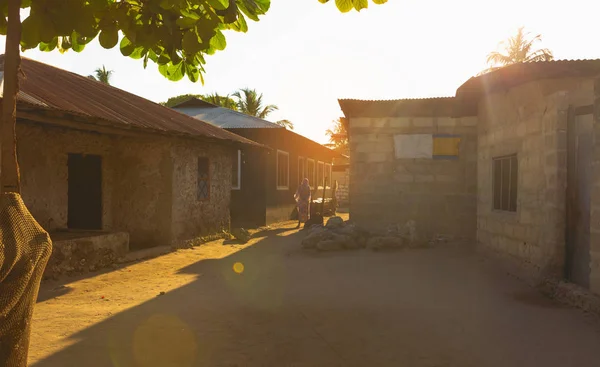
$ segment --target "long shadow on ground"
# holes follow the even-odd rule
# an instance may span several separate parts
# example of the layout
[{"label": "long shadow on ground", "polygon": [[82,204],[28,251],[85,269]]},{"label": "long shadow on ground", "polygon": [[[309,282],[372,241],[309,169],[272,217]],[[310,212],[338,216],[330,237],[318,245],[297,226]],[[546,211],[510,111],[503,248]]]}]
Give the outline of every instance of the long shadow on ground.
[{"label": "long shadow on ground", "polygon": [[600,335],[595,327],[586,323],[577,311],[556,307],[541,307],[534,302],[520,302],[514,295],[529,291],[526,286],[493,270],[464,249],[444,248],[388,253],[362,251],[322,254],[302,252],[299,243],[304,234],[297,232],[282,232],[277,236],[266,237],[254,245],[225,258],[199,261],[180,271],[199,276],[193,282],[121,313],[71,336],[72,345],[35,364],[36,367],[90,366],[211,366],[386,366],[443,367],[568,366],[597,367],[600,363]]}]

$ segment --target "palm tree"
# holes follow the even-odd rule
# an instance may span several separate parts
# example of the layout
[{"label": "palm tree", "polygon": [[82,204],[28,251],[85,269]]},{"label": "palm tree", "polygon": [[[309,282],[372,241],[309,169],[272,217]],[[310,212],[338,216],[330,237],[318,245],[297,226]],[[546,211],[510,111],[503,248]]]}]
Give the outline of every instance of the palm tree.
[{"label": "palm tree", "polygon": [[279,108],[275,105],[268,105],[264,106],[262,101],[263,95],[258,93],[255,89],[242,88],[231,95],[237,99],[237,107],[240,112],[263,119],[264,119],[270,114]]},{"label": "palm tree", "polygon": [[238,105],[235,100],[228,95],[222,96],[217,93],[213,93],[215,94],[211,94],[200,96],[201,99],[212,104],[237,111],[238,109]]},{"label": "palm tree", "polygon": [[276,124],[283,127],[287,129],[293,130],[294,128],[294,126],[292,122],[286,119],[282,119],[284,120],[280,120],[274,123],[276,123]]},{"label": "palm tree", "polygon": [[326,130],[326,134],[329,138],[330,144],[326,145],[331,147],[335,150],[343,154],[347,154],[349,149],[348,140],[348,136],[346,126],[343,122],[341,117],[332,122],[332,127]]},{"label": "palm tree", "polygon": [[[236,100],[238,111],[249,115],[264,119],[274,111],[278,110],[277,106],[272,104],[264,106],[262,101],[263,95],[258,93],[255,89],[243,88],[232,94],[232,95]],[[292,122],[288,120],[278,120],[276,124],[288,129],[293,130],[294,126]]]},{"label": "palm tree", "polygon": [[524,31],[524,27],[519,27],[517,34],[506,41],[501,42],[499,45],[503,49],[500,51],[494,51],[489,54],[487,58],[487,62],[491,67],[482,73],[496,70],[500,68],[511,64],[542,61],[550,61],[554,59],[552,52],[548,48],[534,49],[534,44],[542,39],[540,34],[530,38],[530,33]]},{"label": "palm tree", "polygon": [[98,68],[94,71],[95,75],[88,75],[88,78],[93,79],[105,84],[110,85],[110,79],[114,71],[110,70],[106,70],[105,66],[103,64],[102,68]]}]

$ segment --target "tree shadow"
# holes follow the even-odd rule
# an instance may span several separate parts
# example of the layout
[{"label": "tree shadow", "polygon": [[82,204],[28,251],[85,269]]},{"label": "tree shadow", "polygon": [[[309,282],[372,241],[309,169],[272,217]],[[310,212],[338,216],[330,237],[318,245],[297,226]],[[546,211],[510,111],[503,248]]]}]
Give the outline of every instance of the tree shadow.
[{"label": "tree shadow", "polygon": [[[31,365],[40,367],[61,366],[238,366],[245,365],[243,355],[238,353],[240,348],[251,348],[256,342],[253,335],[261,334],[260,327],[255,322],[270,322],[269,318],[281,310],[287,274],[282,258],[300,242],[302,234],[294,232],[286,236],[275,236],[289,230],[283,228],[261,233],[266,236],[254,244],[225,258],[201,260],[180,270],[181,273],[199,275],[195,281],[111,317],[70,336],[66,342],[73,344]],[[59,286],[40,295],[40,302],[72,291],[68,286]],[[285,330],[277,331],[279,340],[290,339]],[[303,320],[294,320],[299,324],[291,327],[298,327]],[[248,312],[252,317],[244,318]]]}]

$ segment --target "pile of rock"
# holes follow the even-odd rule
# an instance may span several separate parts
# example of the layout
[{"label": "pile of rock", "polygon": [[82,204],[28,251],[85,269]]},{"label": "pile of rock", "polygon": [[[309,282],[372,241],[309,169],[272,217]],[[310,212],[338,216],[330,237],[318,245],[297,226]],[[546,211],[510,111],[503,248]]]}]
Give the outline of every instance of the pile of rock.
[{"label": "pile of rock", "polygon": [[416,231],[416,225],[414,221],[410,221],[403,226],[398,225],[389,227],[385,235],[373,235],[356,227],[354,224],[348,221],[344,222],[342,218],[338,217],[331,217],[325,226],[313,226],[308,229],[308,233],[301,243],[302,247],[306,249],[315,249],[321,251],[332,251],[358,249],[366,247],[375,251],[386,249],[398,249],[408,247],[418,247],[421,243],[417,240]]},{"label": "pile of rock", "polygon": [[308,233],[301,243],[302,247],[306,249],[316,249],[320,251],[332,251],[348,249],[357,249],[365,247],[367,238],[366,233],[357,229],[355,225],[349,222],[345,222],[341,217],[331,217],[327,222],[325,226],[315,225],[308,228]]}]

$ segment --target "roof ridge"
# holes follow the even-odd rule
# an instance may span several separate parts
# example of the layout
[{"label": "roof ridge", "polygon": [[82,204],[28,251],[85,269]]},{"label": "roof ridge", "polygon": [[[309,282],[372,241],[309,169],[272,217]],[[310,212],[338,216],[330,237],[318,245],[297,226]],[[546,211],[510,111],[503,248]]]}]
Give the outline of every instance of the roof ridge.
[{"label": "roof ridge", "polygon": [[[232,112],[238,115],[257,120],[263,123],[274,125],[273,128],[285,128],[273,122],[254,116],[238,111],[225,107],[217,105],[215,105],[209,102],[207,102],[197,97],[192,97],[187,100],[175,106],[174,106],[170,108],[176,109],[178,105],[188,102],[193,99],[199,100],[207,103],[216,107],[217,108],[223,109],[229,112]],[[201,109],[204,107],[195,107]]]},{"label": "roof ridge", "polygon": [[389,99],[363,99],[345,98],[341,98],[337,101],[348,101],[371,102],[387,102],[410,101],[414,101],[437,100],[447,100],[454,99],[456,96],[443,96],[439,97],[419,97],[411,98]]}]

